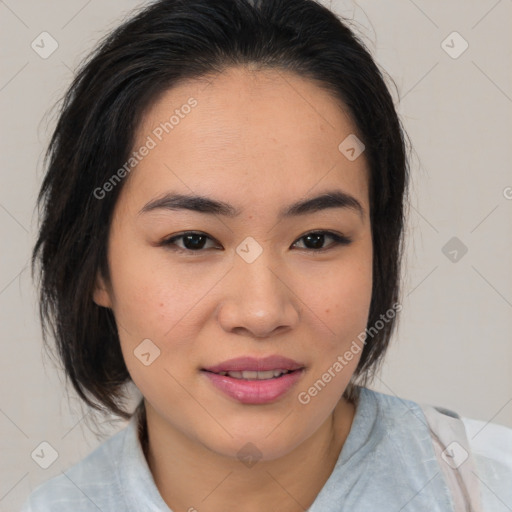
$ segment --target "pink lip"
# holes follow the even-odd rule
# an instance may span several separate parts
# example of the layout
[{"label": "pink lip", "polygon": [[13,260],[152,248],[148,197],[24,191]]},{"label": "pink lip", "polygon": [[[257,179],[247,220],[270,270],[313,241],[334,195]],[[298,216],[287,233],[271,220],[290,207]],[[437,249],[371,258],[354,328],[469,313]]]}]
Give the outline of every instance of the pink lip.
[{"label": "pink lip", "polygon": [[228,360],[214,366],[203,368],[206,370],[215,373],[233,371],[263,371],[280,369],[293,371],[303,368],[304,364],[300,363],[288,358],[281,356],[269,356],[264,358],[242,357]]},{"label": "pink lip", "polygon": [[[275,401],[291,389],[300,379],[304,373],[304,365],[293,360],[282,356],[271,356],[259,359],[250,357],[243,357],[229,360],[211,367],[204,368],[202,372],[216,388],[232,398],[244,404],[265,404]],[[227,376],[219,375],[219,372],[240,371],[265,371],[279,369],[291,371],[279,377],[263,380],[255,380],[237,379]]]},{"label": "pink lip", "polygon": [[244,404],[264,404],[272,402],[278,399],[293,387],[302,376],[305,370],[299,369],[279,377],[265,380],[254,380],[236,379],[228,376],[224,376],[208,371],[203,371],[203,373],[217,389],[234,399]]}]

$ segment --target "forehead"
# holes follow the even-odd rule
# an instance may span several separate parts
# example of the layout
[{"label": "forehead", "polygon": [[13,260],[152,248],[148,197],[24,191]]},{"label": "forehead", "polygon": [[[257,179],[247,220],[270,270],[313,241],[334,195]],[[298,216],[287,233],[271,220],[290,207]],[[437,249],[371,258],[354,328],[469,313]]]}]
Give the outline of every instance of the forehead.
[{"label": "forehead", "polygon": [[329,188],[337,186],[358,197],[364,205],[367,201],[367,170],[364,155],[354,161],[349,161],[339,149],[340,142],[358,131],[340,102],[314,82],[282,70],[253,70],[245,68],[230,68],[223,73],[203,79],[184,82],[164,92],[146,112],[136,134],[134,150],[148,144],[150,138],[152,148],[137,166],[129,181],[135,182],[149,194],[161,193],[163,188],[213,195],[229,202],[235,193],[254,198],[266,194],[283,201],[283,194],[291,197],[304,196],[312,187]]}]

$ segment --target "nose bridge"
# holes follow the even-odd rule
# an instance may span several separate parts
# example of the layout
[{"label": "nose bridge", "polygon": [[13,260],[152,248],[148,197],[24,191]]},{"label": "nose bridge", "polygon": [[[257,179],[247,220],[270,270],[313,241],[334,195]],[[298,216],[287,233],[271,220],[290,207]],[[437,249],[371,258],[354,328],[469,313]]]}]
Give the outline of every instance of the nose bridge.
[{"label": "nose bridge", "polygon": [[298,310],[294,296],[289,287],[285,285],[287,277],[278,275],[280,265],[276,258],[275,253],[268,248],[264,248],[253,239],[242,242],[236,251],[233,268],[230,274],[228,286],[222,302],[218,317],[225,330],[245,329],[255,336],[266,336],[279,327],[293,327],[298,320]]},{"label": "nose bridge", "polygon": [[279,277],[279,263],[275,254],[268,246],[263,246],[250,236],[237,247],[234,268],[236,275],[236,279],[239,283],[238,288],[239,295],[246,303],[261,303],[261,307],[275,307],[282,302],[286,298],[286,294],[282,288],[282,283]]}]

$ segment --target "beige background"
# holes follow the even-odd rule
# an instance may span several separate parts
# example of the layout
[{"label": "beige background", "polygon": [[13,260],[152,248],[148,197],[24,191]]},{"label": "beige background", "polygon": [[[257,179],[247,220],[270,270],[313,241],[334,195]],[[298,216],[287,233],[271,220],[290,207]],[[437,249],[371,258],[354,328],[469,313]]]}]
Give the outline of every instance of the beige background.
[{"label": "beige background", "polygon": [[[373,386],[379,391],[454,409],[461,415],[512,427],[512,235],[512,120],[511,32],[512,2],[508,0],[430,0],[332,2],[332,9],[351,19],[383,69],[391,75],[398,86],[399,112],[415,146],[403,305],[403,317],[382,373]],[[28,261],[36,231],[35,199],[42,175],[42,154],[55,118],[46,115],[68,86],[73,70],[101,36],[139,3],[132,0],[57,0],[42,2],[31,0],[0,2],[2,68],[0,90],[2,119],[0,213],[1,261],[0,273],[1,385],[0,408],[0,511],[16,511],[33,487],[85,457],[100,441],[90,432],[76,399],[69,404],[54,362],[42,356],[40,328]],[[32,460],[31,453],[45,440],[58,451],[58,459],[45,471]],[[45,30],[59,43],[56,51],[44,60],[31,47],[31,42]],[[455,30],[470,46],[457,58],[452,58],[440,44]],[[456,263],[450,260],[441,250],[455,236],[469,249]],[[446,39],[452,55],[463,47],[458,35]]]}]

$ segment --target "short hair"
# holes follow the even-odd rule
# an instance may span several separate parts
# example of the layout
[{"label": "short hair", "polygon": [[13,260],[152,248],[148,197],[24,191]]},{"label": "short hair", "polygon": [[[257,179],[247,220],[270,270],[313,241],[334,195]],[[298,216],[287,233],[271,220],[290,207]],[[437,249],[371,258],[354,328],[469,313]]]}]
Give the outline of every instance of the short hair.
[{"label": "short hair", "polygon": [[[408,179],[407,139],[381,72],[363,43],[335,13],[313,0],[161,0],[144,7],[106,36],[82,64],[61,102],[56,126],[45,154],[45,173],[37,201],[40,220],[39,232],[32,254],[32,274],[38,261],[39,309],[45,346],[49,348],[49,333],[53,337],[67,376],[81,399],[96,410],[113,413],[127,420],[132,414],[123,407],[125,386],[131,379],[123,358],[116,323],[111,309],[98,306],[92,300],[96,274],[100,271],[106,283],[110,283],[107,255],[109,229],[115,204],[123,185],[124,179],[100,200],[94,194],[129,157],[143,115],[162,93],[181,82],[212,76],[231,67],[250,65],[262,69],[286,70],[311,81],[327,91],[349,115],[365,148],[364,154],[369,170],[369,194],[371,229],[373,245],[373,285],[367,326],[372,327],[399,299],[405,198]],[[366,342],[356,369],[343,395],[350,400],[356,395],[356,388],[371,381],[388,345],[398,317],[392,317]]]}]

